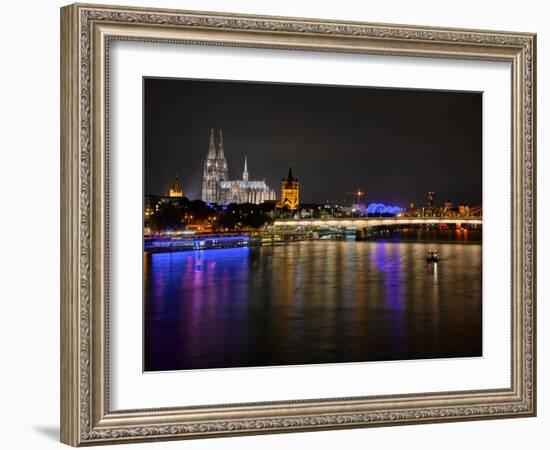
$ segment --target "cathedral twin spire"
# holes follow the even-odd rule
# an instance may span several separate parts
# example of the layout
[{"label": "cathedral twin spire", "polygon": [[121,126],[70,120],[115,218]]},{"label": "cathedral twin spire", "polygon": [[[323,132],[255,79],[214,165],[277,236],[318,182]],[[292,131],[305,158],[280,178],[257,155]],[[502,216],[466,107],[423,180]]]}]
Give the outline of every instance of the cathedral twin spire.
[{"label": "cathedral twin spire", "polygon": [[241,180],[229,180],[228,167],[226,158],[224,152],[222,131],[219,129],[219,142],[217,147],[214,130],[212,127],[210,134],[208,153],[204,165],[201,199],[205,202],[210,203],[226,204],[233,203],[254,203],[259,204],[267,200],[275,200],[275,192],[268,187],[264,181],[250,181],[247,162],[247,157],[245,157],[244,165],[244,169]]},{"label": "cathedral twin spire", "polygon": [[218,181],[222,181],[228,179],[228,167],[224,152],[223,141],[223,136],[221,128],[219,131],[219,141],[218,146],[216,152],[216,148],[214,134],[214,129],[211,127],[211,131],[209,149],[207,159],[213,160],[214,168],[218,171],[219,179]]},{"label": "cathedral twin spire", "polygon": [[206,160],[204,166],[202,192],[201,197],[203,201],[216,203],[219,196],[219,183],[228,179],[228,168],[226,159],[224,154],[223,143],[223,137],[221,129],[219,133],[220,138],[217,150],[214,133],[214,129],[212,127],[210,135],[209,148]]},{"label": "cathedral twin spire", "polygon": [[[221,128],[219,131],[219,142],[217,150],[216,146],[214,134],[214,128],[211,128],[210,138],[209,145],[209,149],[207,157],[207,161],[208,160],[214,161],[218,168],[227,171],[227,163],[225,157],[223,143],[223,136]],[[243,180],[246,181],[249,179],[247,167],[247,157],[245,156],[243,176]]]},{"label": "cathedral twin spire", "polygon": [[216,149],[214,134],[214,130],[212,127],[211,129],[209,147],[207,158],[210,159],[221,159],[225,160],[224,150],[223,145],[223,134],[221,128],[219,131],[219,143],[217,152]]},{"label": "cathedral twin spire", "polygon": [[218,150],[218,157],[219,159],[223,159],[225,161],[224,149],[223,144],[223,136],[221,128],[219,131],[219,138],[220,138]]}]

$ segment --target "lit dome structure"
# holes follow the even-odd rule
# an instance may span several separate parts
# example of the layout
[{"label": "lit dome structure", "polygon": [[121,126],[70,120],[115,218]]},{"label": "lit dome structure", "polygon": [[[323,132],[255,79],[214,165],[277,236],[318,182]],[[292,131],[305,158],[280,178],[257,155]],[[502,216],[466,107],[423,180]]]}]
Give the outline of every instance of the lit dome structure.
[{"label": "lit dome structure", "polygon": [[404,209],[397,206],[386,205],[382,203],[370,203],[366,209],[367,214],[378,214],[382,215],[383,214],[395,216]]}]

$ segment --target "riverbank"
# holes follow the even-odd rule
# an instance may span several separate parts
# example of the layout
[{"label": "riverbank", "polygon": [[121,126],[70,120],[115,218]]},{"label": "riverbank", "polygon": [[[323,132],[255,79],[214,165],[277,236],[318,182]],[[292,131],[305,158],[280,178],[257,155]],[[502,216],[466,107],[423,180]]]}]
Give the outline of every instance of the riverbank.
[{"label": "riverbank", "polygon": [[434,244],[482,244],[482,231],[465,229],[457,230],[401,229],[399,230],[379,230],[362,239],[358,239],[354,233],[343,231],[335,231],[322,233],[306,231],[287,233],[260,232],[247,234],[227,233],[187,235],[156,237],[151,237],[144,239],[144,251],[151,253],[174,252],[221,249],[243,247],[277,246],[307,241],[329,242],[340,241],[388,242],[395,243],[404,242]]}]

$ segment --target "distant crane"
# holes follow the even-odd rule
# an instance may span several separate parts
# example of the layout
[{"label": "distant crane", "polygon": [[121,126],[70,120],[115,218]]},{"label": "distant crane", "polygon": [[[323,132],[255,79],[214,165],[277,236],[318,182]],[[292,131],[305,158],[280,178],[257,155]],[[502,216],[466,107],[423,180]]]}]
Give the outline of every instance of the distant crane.
[{"label": "distant crane", "polygon": [[355,203],[359,204],[361,200],[365,195],[365,191],[359,188],[356,191],[352,192],[347,192],[346,195],[352,196],[356,197],[357,202]]}]

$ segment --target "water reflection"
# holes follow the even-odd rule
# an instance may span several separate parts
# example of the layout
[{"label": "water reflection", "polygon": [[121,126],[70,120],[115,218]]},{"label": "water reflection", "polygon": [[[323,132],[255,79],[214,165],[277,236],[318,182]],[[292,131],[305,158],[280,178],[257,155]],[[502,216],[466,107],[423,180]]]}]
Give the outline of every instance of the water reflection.
[{"label": "water reflection", "polygon": [[310,241],[277,247],[245,248],[145,255],[145,370],[166,370],[365,361],[468,356],[481,356],[481,245],[438,243],[439,263],[427,263],[425,254],[435,244],[406,242],[382,242]]}]

